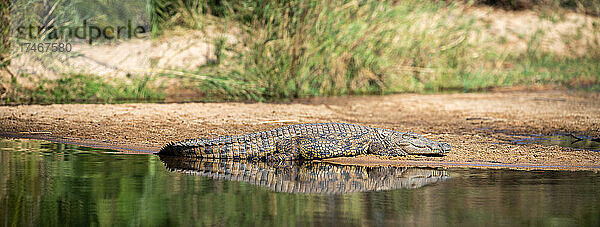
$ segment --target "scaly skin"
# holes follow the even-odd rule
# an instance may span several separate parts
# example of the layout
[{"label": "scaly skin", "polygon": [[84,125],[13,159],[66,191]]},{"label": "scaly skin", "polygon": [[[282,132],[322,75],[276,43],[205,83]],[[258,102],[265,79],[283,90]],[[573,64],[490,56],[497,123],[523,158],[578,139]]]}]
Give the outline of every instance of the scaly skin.
[{"label": "scaly skin", "polygon": [[444,181],[450,178],[447,171],[427,168],[388,167],[367,167],[335,165],[321,162],[257,162],[244,160],[236,161],[213,159],[202,159],[167,156],[159,156],[169,170],[208,177],[213,179],[239,181],[261,186],[277,192],[300,193],[342,194],[356,192],[417,188]]},{"label": "scaly skin", "polygon": [[362,154],[373,154],[385,156],[403,156],[412,154],[419,155],[441,155],[451,151],[448,144],[435,142],[417,134],[363,126],[354,124],[338,123],[313,123],[292,125],[267,131],[236,136],[228,136],[211,139],[206,138],[185,140],[180,142],[172,142],[162,148],[159,154],[164,155],[210,159],[246,159],[276,161],[305,159],[306,160],[354,156]]}]

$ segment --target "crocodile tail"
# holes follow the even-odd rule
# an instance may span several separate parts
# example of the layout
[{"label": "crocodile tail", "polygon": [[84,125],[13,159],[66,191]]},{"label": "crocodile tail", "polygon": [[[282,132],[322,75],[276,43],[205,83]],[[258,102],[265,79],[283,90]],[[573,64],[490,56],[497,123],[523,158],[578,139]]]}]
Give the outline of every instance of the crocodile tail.
[{"label": "crocodile tail", "polygon": [[195,157],[199,156],[198,149],[206,147],[206,139],[198,139],[194,140],[187,140],[179,142],[171,142],[164,146],[158,153],[160,155],[168,155],[188,157]]},{"label": "crocodile tail", "polygon": [[160,155],[175,155],[179,152],[176,151],[180,150],[180,147],[175,144],[177,143],[173,142],[169,142],[169,143],[162,147],[158,153]]},{"label": "crocodile tail", "polygon": [[220,137],[212,139],[203,138],[197,139],[190,139],[178,142],[172,142],[163,147],[158,154],[161,155],[167,155],[198,158],[216,159],[239,158],[246,158],[246,153],[245,142],[241,142],[237,138],[234,142],[231,137]]}]

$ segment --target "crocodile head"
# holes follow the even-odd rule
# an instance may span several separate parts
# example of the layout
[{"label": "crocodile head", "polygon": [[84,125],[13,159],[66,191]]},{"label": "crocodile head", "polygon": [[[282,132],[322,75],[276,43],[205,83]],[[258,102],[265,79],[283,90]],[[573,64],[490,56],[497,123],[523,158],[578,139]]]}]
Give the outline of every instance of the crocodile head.
[{"label": "crocodile head", "polygon": [[443,155],[447,153],[451,150],[451,146],[446,143],[436,142],[428,139],[421,135],[413,133],[398,132],[394,132],[392,138],[392,142],[397,146],[395,147],[409,154],[414,155]]}]

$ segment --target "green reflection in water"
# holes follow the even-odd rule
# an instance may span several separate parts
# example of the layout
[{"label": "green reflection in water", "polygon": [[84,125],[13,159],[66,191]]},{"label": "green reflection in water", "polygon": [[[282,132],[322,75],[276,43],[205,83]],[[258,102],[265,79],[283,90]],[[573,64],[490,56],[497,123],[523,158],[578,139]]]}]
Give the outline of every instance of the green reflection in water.
[{"label": "green reflection in water", "polygon": [[600,174],[591,172],[563,172],[557,171],[541,172],[453,169],[448,171],[451,178],[445,181],[413,189],[400,189],[342,194],[307,194],[275,192],[263,187],[240,181],[218,180],[208,177],[167,170],[157,155],[124,155],[66,145],[29,140],[0,140],[0,219],[3,226],[59,226],[102,225],[288,225],[305,224],[338,225],[416,224],[423,225],[485,225],[489,223],[505,225],[577,225],[600,226]]}]

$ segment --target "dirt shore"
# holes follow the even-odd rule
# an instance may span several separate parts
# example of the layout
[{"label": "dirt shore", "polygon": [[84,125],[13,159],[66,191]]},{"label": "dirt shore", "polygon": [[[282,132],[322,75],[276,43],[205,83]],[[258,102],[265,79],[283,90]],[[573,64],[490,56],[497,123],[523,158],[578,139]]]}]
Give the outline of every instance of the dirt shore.
[{"label": "dirt shore", "polygon": [[155,151],[169,141],[191,138],[239,134],[265,130],[296,123],[321,122],[345,122],[419,133],[433,140],[447,142],[454,148],[446,157],[406,157],[390,159],[369,155],[352,158],[339,158],[328,161],[343,164],[451,166],[457,165],[487,168],[519,168],[523,165],[525,169],[600,169],[600,152],[530,144],[519,145],[508,143],[514,133],[540,134],[570,133],[577,135],[600,136],[600,94],[560,91],[519,91],[467,94],[443,94],[427,95],[409,94],[368,97],[344,97],[304,99],[284,104],[258,103],[218,103],[120,104],[115,105],[87,104],[4,106],[0,107],[0,134],[76,142],[84,145],[128,151]]}]

